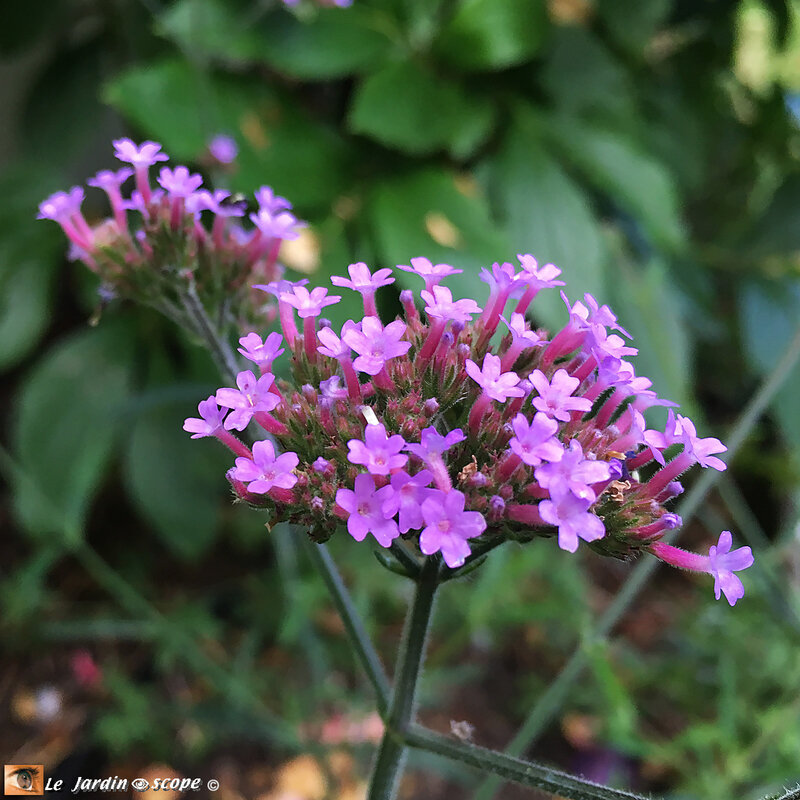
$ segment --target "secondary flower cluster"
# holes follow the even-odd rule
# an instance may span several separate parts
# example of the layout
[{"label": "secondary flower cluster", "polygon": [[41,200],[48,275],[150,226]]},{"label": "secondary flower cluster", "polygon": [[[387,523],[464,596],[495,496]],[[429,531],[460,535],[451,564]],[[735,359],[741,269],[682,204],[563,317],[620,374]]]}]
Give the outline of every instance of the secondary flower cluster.
[{"label": "secondary flower cluster", "polygon": [[[427,555],[438,553],[453,570],[502,541],[556,536],[560,548],[574,553],[582,539],[599,553],[626,559],[644,550],[675,566],[711,574],[731,605],[744,594],[735,572],[753,563],[749,547],[731,551],[731,535],[725,531],[707,556],[688,553],[659,540],[682,522],[666,505],[684,490],[677,479],[693,464],[721,470],[726,466],[714,455],[727,449],[715,438],[699,438],[692,421],[670,410],[665,430],[648,429],[643,413],[650,405],[675,406],[657,397],[648,379],[636,375],[628,358],[636,353],[611,309],[588,295],[572,304],[562,292],[569,319],[555,335],[531,327],[526,315],[538,292],[563,285],[558,268],[521,254],[518,267],[506,262],[481,271],[490,293],[482,308],[472,299],[455,299],[442,280],[462,270],[417,257],[399,268],[424,280],[421,315],[411,290],[399,293],[404,316],[384,324],[376,311],[376,291],[395,282],[391,269],[370,270],[364,262],[350,265],[348,277],[332,277],[332,285],[362,295],[364,318],[346,321],[338,332],[322,317],[324,308],[342,299],[321,286],[308,291],[304,282],[275,281],[254,287],[277,298],[283,335],[250,333],[240,339],[239,353],[254,365],[238,374],[235,388],[222,388],[199,405],[200,418],[187,419],[184,428],[196,437],[214,436],[238,456],[227,476],[239,498],[270,510],[275,521],[288,521],[308,526],[317,540],[327,539],[340,520],[358,542],[370,534],[380,546],[396,548],[400,537]],[[276,380],[271,366],[287,349],[295,382]],[[268,436],[249,447],[232,432],[243,431],[253,420]]]},{"label": "secondary flower cluster", "polygon": [[[297,237],[300,224],[291,211],[291,204],[264,185],[255,194],[257,209],[248,215],[252,225],[246,228],[237,222],[247,214],[247,201],[228,192],[203,188],[203,177],[184,166],[161,166],[154,188],[150,183],[150,168],[169,159],[158,143],[147,141],[139,145],[125,138],[114,141],[116,158],[128,165],[116,171],[102,170],[86,183],[107,193],[112,215],[91,226],[82,213],[84,190],[77,185],[66,192],[56,192],[39,205],[39,218],[57,221],[70,241],[72,258],[81,260],[102,279],[101,297],[123,297],[152,305],[190,329],[197,327],[199,308],[228,330],[238,331],[269,314],[263,293],[251,289],[252,282],[278,280],[284,271],[277,261],[281,242]],[[236,157],[236,143],[229,137],[217,136],[208,145],[213,163],[228,164]],[[124,197],[122,188],[131,178],[135,187]]]}]

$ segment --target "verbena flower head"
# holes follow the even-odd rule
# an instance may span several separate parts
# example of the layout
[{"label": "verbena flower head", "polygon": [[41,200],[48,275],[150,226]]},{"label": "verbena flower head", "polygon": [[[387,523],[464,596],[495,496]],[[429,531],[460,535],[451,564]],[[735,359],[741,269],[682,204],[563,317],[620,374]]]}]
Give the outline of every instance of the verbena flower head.
[{"label": "verbena flower head", "polygon": [[[504,541],[553,537],[563,551],[588,547],[600,554],[626,560],[647,551],[667,562],[712,574],[717,592],[735,603],[743,591],[736,573],[753,560],[748,548],[732,551],[728,534],[704,556],[676,549],[661,539],[682,521],[668,506],[682,490],[678,479],[693,464],[722,470],[725,464],[714,455],[726,449],[718,440],[699,438],[691,421],[671,412],[664,430],[648,430],[642,411],[662,401],[624,358],[631,355],[613,312],[588,295],[574,305],[565,298],[570,319],[555,334],[533,328],[520,308],[539,292],[561,286],[556,266],[539,267],[530,255],[520,255],[521,271],[504,262],[485,272],[490,294],[482,309],[472,298],[456,298],[440,281],[456,270],[418,258],[402,268],[427,280],[419,298],[407,289],[400,294],[403,318],[381,320],[376,312],[344,323],[340,335],[317,317],[332,299],[325,289],[275,282],[264,289],[280,297],[282,327],[293,379],[272,381],[271,361],[280,341],[273,341],[262,378],[241,375],[239,389],[219,390],[215,400],[229,407],[235,423],[221,422],[216,404],[185,425],[194,434],[211,435],[235,449],[220,431],[239,427],[248,414],[272,436],[279,451],[297,457],[292,487],[277,485],[266,495],[248,488],[253,481],[263,481],[272,455],[228,474],[240,499],[269,512],[274,520],[305,525],[318,542],[327,539],[338,526],[360,542],[370,534],[380,547],[396,546],[398,538],[423,555],[439,554],[449,569],[459,569],[478,553]],[[392,282],[388,269],[373,271],[359,262],[331,283],[372,297]],[[261,364],[262,341],[258,333],[247,333],[240,341],[244,357]],[[503,338],[494,335],[503,313],[510,322]]]},{"label": "verbena flower head", "polygon": [[[254,225],[244,227],[233,218],[245,216],[247,202],[224,191],[202,189],[203,177],[184,166],[161,166],[155,189],[151,182],[151,168],[169,159],[157,142],[146,141],[140,144],[126,138],[114,140],[115,157],[129,165],[117,171],[103,170],[86,183],[105,192],[110,204],[110,217],[88,224],[81,212],[83,189],[75,186],[69,193],[57,192],[41,204],[39,217],[57,221],[71,242],[74,254],[101,278],[103,291],[121,299],[130,299],[152,305],[189,329],[196,329],[198,308],[212,316],[221,308],[236,310],[223,315],[231,335],[276,315],[277,309],[251,288],[254,283],[270,283],[280,279],[284,268],[277,262],[282,241],[296,237],[300,223],[289,210],[292,204],[275,195],[269,187],[261,187],[257,195],[259,210],[250,217]],[[215,141],[218,162],[232,154],[221,149],[226,142]],[[129,193],[123,188],[133,176]]]}]

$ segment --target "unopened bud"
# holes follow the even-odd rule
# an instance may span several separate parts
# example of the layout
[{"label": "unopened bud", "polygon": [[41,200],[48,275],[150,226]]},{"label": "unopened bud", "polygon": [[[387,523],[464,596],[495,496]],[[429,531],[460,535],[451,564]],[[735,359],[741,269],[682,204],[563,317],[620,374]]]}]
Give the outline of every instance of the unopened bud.
[{"label": "unopened bud", "polygon": [[495,495],[490,498],[489,505],[489,517],[491,521],[498,521],[503,517],[505,510],[506,504],[504,499],[498,495]]},{"label": "unopened bud", "polygon": [[435,398],[431,398],[426,400],[423,406],[423,412],[425,416],[429,418],[434,416],[438,411],[440,406],[438,402]]},{"label": "unopened bud", "polygon": [[313,462],[312,467],[316,472],[323,474],[331,470],[331,462],[321,456]]},{"label": "unopened bud", "polygon": [[312,404],[316,404],[317,400],[317,393],[315,389],[312,385],[308,384],[304,384],[302,387],[302,394],[305,399]]}]

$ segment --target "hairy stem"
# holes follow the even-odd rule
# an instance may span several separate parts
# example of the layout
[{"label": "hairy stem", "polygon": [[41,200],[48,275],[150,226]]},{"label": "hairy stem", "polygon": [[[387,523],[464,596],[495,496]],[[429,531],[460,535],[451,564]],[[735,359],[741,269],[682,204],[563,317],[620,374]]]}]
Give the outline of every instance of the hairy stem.
[{"label": "hairy stem", "polygon": [[394,800],[406,750],[402,735],[412,721],[417,684],[421,671],[435,593],[439,583],[440,562],[437,556],[426,558],[419,575],[415,596],[408,615],[398,656],[392,700],[386,719],[386,729],[378,751],[369,789],[368,800]]},{"label": "hairy stem", "polygon": [[194,284],[190,284],[180,295],[183,307],[193,324],[196,332],[203,340],[222,375],[229,380],[234,380],[239,371],[232,349],[214,326],[197,294]]},{"label": "hairy stem", "polygon": [[413,726],[404,733],[404,741],[409,747],[421,749],[473,767],[483,772],[490,772],[503,778],[530,787],[537,788],[569,800],[647,800],[640,795],[600,785],[539,764],[529,762],[439,734],[419,726]]}]

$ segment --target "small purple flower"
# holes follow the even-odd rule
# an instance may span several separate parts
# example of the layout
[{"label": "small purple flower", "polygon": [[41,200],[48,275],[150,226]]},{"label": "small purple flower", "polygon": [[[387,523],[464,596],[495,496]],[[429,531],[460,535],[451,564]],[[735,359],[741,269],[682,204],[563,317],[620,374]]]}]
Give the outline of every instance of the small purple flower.
[{"label": "small purple flower", "polygon": [[230,135],[220,134],[213,137],[208,144],[208,151],[215,160],[223,164],[230,164],[237,158],[238,152],[238,148],[236,142]]},{"label": "small purple flower", "polygon": [[515,436],[509,441],[510,448],[524,463],[530,466],[538,466],[544,460],[552,462],[560,461],[564,452],[563,447],[555,436],[558,430],[558,423],[541,412],[537,412],[530,423],[522,412],[517,414],[511,424]]},{"label": "small purple flower", "polygon": [[235,202],[225,205],[224,200],[230,197],[230,193],[219,189],[212,192],[205,190],[199,190],[186,198],[186,208],[188,212],[197,215],[204,210],[208,210],[220,217],[240,217],[244,215],[245,211],[242,204]]},{"label": "small purple flower", "polygon": [[269,412],[276,408],[280,401],[280,397],[270,390],[274,382],[274,374],[266,373],[257,379],[251,371],[247,370],[239,373],[236,379],[238,390],[230,388],[220,388],[216,394],[216,400],[220,405],[234,410],[225,421],[225,429],[244,430],[254,415],[259,412]]},{"label": "small purple flower", "polygon": [[137,146],[130,138],[122,138],[111,142],[115,148],[115,155],[119,160],[130,163],[137,168],[144,168],[149,167],[160,161],[166,161],[170,158],[164,153],[158,152],[162,149],[160,144],[152,141],[146,141]]},{"label": "small purple flower", "polygon": [[512,345],[521,345],[520,350],[531,347],[542,346],[547,343],[534,331],[529,328],[523,314],[517,313],[512,313],[510,322],[503,316],[500,317],[512,335]]},{"label": "small purple flower", "polygon": [[569,300],[563,290],[560,293],[562,300],[566,306],[570,316],[567,328],[571,328],[573,332],[586,331],[591,328],[591,323],[589,319],[590,313],[588,308],[582,303],[578,301],[571,305]]},{"label": "small purple flower", "polygon": [[265,208],[272,214],[281,211],[292,209],[292,205],[286,198],[276,195],[271,187],[264,185],[259,188],[255,193],[256,200],[259,206]]},{"label": "small purple flower", "polygon": [[354,490],[343,488],[337,490],[335,501],[338,506],[348,513],[347,530],[356,541],[362,541],[370,532],[382,547],[389,547],[392,541],[400,535],[396,521],[385,517],[383,506],[395,490],[390,486],[385,486],[376,491],[374,481],[370,475],[362,473],[355,477]]},{"label": "small purple flower", "polygon": [[524,285],[520,279],[520,275],[516,273],[516,269],[511,263],[505,262],[501,264],[496,262],[492,265],[491,272],[485,268],[481,268],[480,279],[490,285],[490,291],[493,297],[503,293],[510,292],[512,296],[519,293],[524,289]]},{"label": "small purple flower", "polygon": [[471,321],[472,315],[480,312],[481,308],[471,299],[453,300],[451,291],[447,288],[433,285],[431,293],[423,289],[421,296],[426,303],[425,310],[429,317],[445,321],[450,320],[465,323]]},{"label": "small purple flower", "polygon": [[605,327],[594,325],[587,336],[586,344],[587,348],[598,362],[608,357],[619,359],[638,354],[638,349],[627,345],[623,338],[615,334],[608,334]]},{"label": "small purple flower", "polygon": [[191,439],[203,438],[213,436],[223,427],[223,421],[227,412],[227,408],[219,408],[214,395],[210,395],[206,400],[199,402],[198,409],[201,418],[188,418],[184,421],[183,430],[192,433]]},{"label": "small purple flower", "polygon": [[158,205],[164,196],[164,192],[161,188],[150,192],[148,201],[145,202],[143,194],[138,190],[132,191],[129,200],[123,200],[123,208],[127,210],[136,211],[140,213],[144,216],[148,215],[147,207],[148,203]]},{"label": "small purple flower", "polygon": [[87,185],[102,189],[108,193],[116,190],[118,192],[121,186],[127,179],[133,175],[133,170],[126,168],[122,168],[116,172],[109,170],[101,170],[94,177],[87,180]]},{"label": "small purple flower", "polygon": [[337,303],[341,300],[341,296],[327,296],[327,289],[320,287],[316,287],[310,292],[302,286],[294,284],[292,291],[283,292],[279,295],[279,299],[294,307],[301,318],[316,317],[322,313],[322,308]]},{"label": "small purple flower", "polygon": [[440,434],[433,426],[422,429],[420,436],[421,444],[407,444],[405,449],[427,463],[434,456],[440,456],[456,444],[466,439],[466,435],[460,428],[456,428],[444,435]]},{"label": "small purple flower", "polygon": [[517,276],[519,280],[526,284],[529,288],[533,288],[537,290],[559,286],[564,286],[565,282],[557,279],[562,272],[557,266],[551,263],[546,263],[540,268],[536,259],[531,254],[518,254],[518,259],[520,263],[522,271]]},{"label": "small purple flower", "polygon": [[398,319],[384,327],[378,318],[373,316],[365,316],[362,321],[360,330],[352,327],[342,333],[342,340],[360,355],[352,362],[356,370],[372,375],[376,375],[381,371],[388,360],[405,354],[411,348],[411,342],[401,341],[406,329],[406,324]]},{"label": "small purple flower", "polygon": [[539,514],[545,522],[558,527],[558,544],[561,549],[573,552],[577,550],[579,538],[589,542],[602,538],[605,534],[605,528],[602,521],[588,510],[594,500],[584,497],[578,497],[564,485],[555,484],[551,491],[551,500],[541,500],[538,506]]},{"label": "small purple flower", "polygon": [[353,439],[348,442],[349,452],[348,459],[351,463],[364,465],[371,474],[378,475],[388,475],[394,470],[402,468],[408,460],[408,456],[399,452],[407,445],[403,437],[397,434],[387,437],[386,430],[383,424],[370,424],[365,427],[364,441]]},{"label": "small purple flower", "polygon": [[631,338],[630,334],[623,328],[617,324],[617,318],[608,305],[604,305],[600,306],[594,297],[590,294],[586,293],[584,296],[588,310],[588,320],[594,325],[599,325],[604,327],[609,327],[620,332],[628,338]]},{"label": "small purple flower", "polygon": [[481,535],[486,528],[486,521],[481,513],[474,511],[464,511],[465,497],[462,492],[455,490],[444,492],[431,489],[431,495],[422,502],[422,511],[425,527],[420,534],[419,545],[421,550],[426,556],[440,551],[448,567],[455,568],[462,566],[471,552],[467,540]]},{"label": "small purple flower", "polygon": [[425,280],[426,286],[426,290],[430,292],[433,287],[439,284],[442,279],[449,276],[462,273],[463,270],[455,268],[447,264],[434,264],[428,259],[423,257],[411,258],[411,265],[397,265],[398,269],[416,274],[420,276]]},{"label": "small purple flower", "polygon": [[163,167],[160,171],[158,179],[158,183],[172,196],[185,198],[189,196],[201,186],[203,180],[201,175],[197,174],[191,174],[186,166],[178,166],[173,170],[167,167]]},{"label": "small purple flower", "polygon": [[263,235],[271,239],[292,240],[299,238],[298,227],[305,227],[305,223],[301,222],[288,210],[279,210],[273,211],[263,206],[257,212],[249,215],[250,219]]},{"label": "small purple flower", "polygon": [[271,332],[264,342],[256,332],[252,332],[238,340],[241,347],[237,350],[246,358],[254,362],[263,370],[268,370],[275,359],[285,351],[281,346],[282,338],[278,332]]},{"label": "small purple flower", "polygon": [[322,346],[318,346],[317,351],[323,355],[338,360],[344,358],[350,358],[352,350],[351,346],[347,343],[346,336],[350,330],[357,332],[359,331],[359,324],[351,320],[346,320],[342,328],[341,337],[336,335],[331,328],[321,328],[317,333],[317,337]]},{"label": "small purple flower", "polygon": [[390,482],[391,487],[394,491],[383,504],[384,514],[388,517],[394,517],[399,511],[399,529],[402,534],[411,529],[420,529],[424,524],[421,508],[422,501],[430,494],[432,490],[424,488],[429,486],[433,479],[432,473],[427,470],[422,470],[411,477],[404,471],[395,472],[391,477]]},{"label": "small purple flower", "polygon": [[331,400],[348,398],[348,388],[341,386],[341,377],[337,374],[328,379],[321,381],[319,386],[322,397]]},{"label": "small purple flower", "polygon": [[276,457],[273,443],[269,440],[255,441],[252,459],[241,457],[236,459],[234,468],[231,472],[231,477],[248,484],[247,489],[254,494],[264,494],[275,488],[291,489],[297,482],[298,478],[293,472],[294,468],[298,466],[299,460],[298,455],[293,452],[287,452]]},{"label": "small purple flower", "polygon": [[60,223],[67,220],[75,214],[79,213],[84,197],[84,193],[81,187],[75,186],[67,193],[60,191],[53,194],[40,204],[37,219],[49,219]]},{"label": "small purple flower", "polygon": [[667,422],[663,433],[656,430],[647,430],[644,435],[645,441],[655,459],[661,466],[665,466],[665,461],[662,451],[674,444],[679,443],[681,434],[680,427],[675,417],[674,413],[671,408],[668,413]]},{"label": "small purple flower", "polygon": [[77,258],[85,258],[94,248],[94,233],[88,225],[81,212],[81,207],[84,197],[84,191],[80,186],[74,186],[68,193],[62,192],[56,192],[41,203],[39,207],[38,219],[49,219],[58,223],[61,227],[73,246]]},{"label": "small purple flower", "polygon": [[697,437],[695,426],[689,418],[677,415],[677,423],[680,433],[680,440],[684,445],[684,452],[691,454],[700,466],[705,468],[710,467],[723,472],[727,467],[725,463],[711,454],[725,452],[728,448],[717,439],[712,437],[701,439]]},{"label": "small purple flower", "polygon": [[487,396],[499,402],[505,402],[511,397],[524,397],[525,393],[523,389],[518,386],[520,379],[516,373],[512,372],[501,373],[501,358],[490,353],[486,353],[483,364],[481,369],[471,359],[467,359],[465,363],[466,372],[475,382],[479,384]]},{"label": "small purple flower", "polygon": [[348,272],[351,280],[338,276],[331,276],[331,283],[338,287],[347,288],[362,293],[373,291],[381,287],[394,283],[395,279],[391,275],[393,270],[386,268],[377,270],[373,276],[368,267],[364,262],[358,262],[348,266]]},{"label": "small purple flower", "polygon": [[558,461],[540,466],[535,471],[535,478],[540,485],[551,493],[565,487],[577,497],[592,502],[596,501],[596,493],[592,490],[591,485],[609,480],[612,476],[612,466],[609,462],[584,458],[583,450],[579,442],[573,439]]},{"label": "small purple flower", "polygon": [[319,473],[324,473],[328,471],[331,467],[331,462],[320,455],[312,464],[312,468]]},{"label": "small purple flower", "polygon": [[744,588],[742,582],[734,573],[745,569],[751,566],[754,560],[750,547],[741,547],[731,552],[732,538],[730,531],[722,531],[719,538],[717,545],[710,547],[708,559],[708,572],[714,577],[715,583],[714,589],[716,599],[720,599],[720,593],[724,593],[728,602],[732,607],[744,594]]},{"label": "small purple flower", "polygon": [[532,399],[533,406],[538,410],[560,421],[568,421],[570,417],[570,411],[589,411],[592,405],[590,400],[582,397],[572,397],[573,392],[580,386],[580,380],[569,375],[565,369],[557,369],[550,382],[541,370],[536,369],[529,375],[529,380],[534,386],[539,396]]},{"label": "small purple flower", "polygon": [[269,284],[256,284],[251,287],[261,290],[275,297],[280,301],[283,295],[293,293],[296,287],[304,286],[309,283],[308,279],[301,279],[297,281],[293,281],[286,279],[279,280],[270,282]]}]

